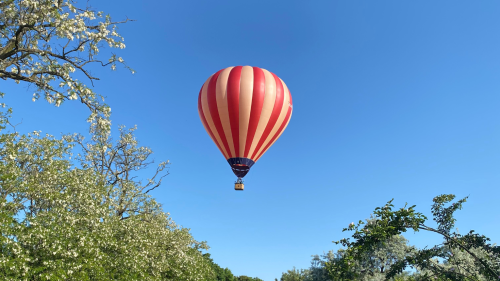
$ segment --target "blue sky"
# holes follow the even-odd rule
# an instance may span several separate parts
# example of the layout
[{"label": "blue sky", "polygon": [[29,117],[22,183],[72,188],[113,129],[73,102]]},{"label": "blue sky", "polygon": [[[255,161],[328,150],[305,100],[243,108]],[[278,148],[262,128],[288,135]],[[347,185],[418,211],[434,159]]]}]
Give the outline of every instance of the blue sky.
[{"label": "blue sky", "polygon": [[[368,218],[373,210],[393,198],[397,208],[408,202],[430,217],[430,206],[435,195],[452,193],[461,198],[470,195],[469,201],[459,213],[457,226],[462,234],[472,229],[500,242],[500,109],[500,1],[141,1],[90,1],[96,9],[110,13],[116,21],[128,17],[137,21],[119,27],[128,48],[114,51],[138,72],[132,75],[126,70],[92,69],[101,80],[95,84],[95,91],[105,95],[113,111],[113,124],[138,125],[137,137],[142,144],[152,148],[157,162],[168,159],[173,163],[164,185],[153,194],[177,223],[189,228],[196,239],[208,241],[213,259],[221,266],[230,268],[234,274],[260,277],[265,280],[273,280],[292,267],[307,268],[313,255],[339,248],[331,242],[349,235],[340,231],[351,222]],[[197,98],[200,87],[211,74],[223,68],[236,65],[250,65],[268,69],[284,80],[293,95],[294,111],[288,128],[245,178],[245,192],[233,191],[234,174],[203,128],[197,113]],[[56,109],[42,101],[31,103],[32,89],[1,81],[2,91],[7,93],[5,101],[14,108],[21,132],[37,130],[52,134],[85,132],[87,112],[83,105],[73,102]],[[422,247],[440,242],[437,236],[409,233],[410,243]]]}]

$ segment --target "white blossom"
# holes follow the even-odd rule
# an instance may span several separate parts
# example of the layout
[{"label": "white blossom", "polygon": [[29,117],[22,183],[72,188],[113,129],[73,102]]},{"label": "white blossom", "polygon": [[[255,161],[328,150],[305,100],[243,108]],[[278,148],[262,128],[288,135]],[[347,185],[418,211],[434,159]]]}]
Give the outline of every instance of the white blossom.
[{"label": "white blossom", "polygon": [[[0,242],[3,248],[0,257],[0,280],[139,280],[173,280],[210,280],[212,270],[200,253],[200,249],[208,249],[207,245],[194,239],[187,229],[177,225],[148,192],[157,188],[168,173],[168,161],[159,165],[148,180],[142,182],[129,175],[147,167],[151,149],[140,146],[133,134],[136,128],[128,129],[120,128],[120,137],[114,142],[110,139],[111,125],[111,110],[102,97],[73,75],[80,73],[91,81],[96,79],[85,68],[89,61],[109,62],[99,58],[99,47],[105,43],[112,48],[126,48],[110,17],[87,8],[86,2],[78,3],[72,0],[15,0],[2,2],[0,20],[4,25],[0,34],[0,54],[5,56],[0,62],[0,78],[30,83],[36,90],[31,100],[35,101],[41,97],[55,106],[62,106],[66,100],[79,100],[89,107],[90,137],[86,143],[81,135],[65,135],[59,139],[49,134],[42,136],[39,130],[26,135],[5,131],[10,109],[0,117],[0,172],[1,178],[0,199]],[[132,71],[121,57],[113,55],[109,63],[115,70],[117,62]],[[18,27],[28,23],[33,27],[15,37]],[[60,46],[66,44],[65,52],[72,51],[71,55],[65,56]],[[10,55],[7,50],[13,47],[17,53]]]}]

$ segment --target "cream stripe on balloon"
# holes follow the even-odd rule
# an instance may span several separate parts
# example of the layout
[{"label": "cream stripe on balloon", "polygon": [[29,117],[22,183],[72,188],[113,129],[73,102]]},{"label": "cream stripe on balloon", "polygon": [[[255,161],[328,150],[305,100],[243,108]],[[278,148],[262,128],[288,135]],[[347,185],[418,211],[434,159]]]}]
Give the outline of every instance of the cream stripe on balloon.
[{"label": "cream stripe on balloon", "polygon": [[244,154],[247,136],[251,110],[252,104],[254,80],[253,68],[250,66],[244,66],[242,69],[240,81],[239,104],[239,151],[236,157],[244,157]]},{"label": "cream stripe on balloon", "polygon": [[229,74],[234,67],[230,67],[223,70],[220,74],[217,80],[216,91],[216,96],[218,111],[221,122],[226,140],[227,140],[231,155],[231,157],[236,157],[235,146],[234,148],[233,138],[230,125],[229,116],[227,96],[227,83]]}]

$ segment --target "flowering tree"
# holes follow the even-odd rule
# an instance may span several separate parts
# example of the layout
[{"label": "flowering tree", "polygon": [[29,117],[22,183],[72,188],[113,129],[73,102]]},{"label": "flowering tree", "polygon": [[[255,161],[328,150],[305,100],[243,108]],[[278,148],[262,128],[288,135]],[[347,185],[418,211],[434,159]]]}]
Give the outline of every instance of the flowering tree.
[{"label": "flowering tree", "polygon": [[113,54],[106,60],[98,59],[100,48],[103,42],[112,48],[125,48],[122,37],[116,32],[116,25],[130,20],[128,19],[117,22],[111,20],[110,16],[92,10],[90,6],[81,7],[73,0],[5,0],[0,2],[0,78],[29,84],[35,86],[34,101],[42,97],[49,102],[58,106],[67,100],[79,100],[92,110],[95,114],[90,118],[103,117],[109,117],[110,111],[109,107],[103,103],[103,97],[95,93],[85,84],[76,78],[75,72],[82,74],[91,83],[99,78],[95,77],[90,70],[91,65],[109,66],[114,70],[118,63],[127,67],[123,59]]},{"label": "flowering tree", "polygon": [[[454,200],[455,196],[450,194],[437,196],[433,200],[432,212],[438,227],[431,227],[425,224],[427,218],[422,214],[415,211],[414,206],[408,208],[406,205],[398,210],[393,211],[392,200],[382,207],[376,208],[374,212],[376,218],[375,223],[365,224],[361,221],[356,224],[352,223],[343,231],[354,231],[352,243],[349,238],[334,242],[346,247],[345,254],[338,262],[326,264],[331,277],[336,280],[358,278],[359,274],[352,275],[357,264],[366,254],[373,250],[381,243],[387,243],[392,236],[399,235],[408,230],[433,232],[443,237],[444,242],[429,249],[410,251],[395,261],[386,273],[385,279],[389,280],[402,273],[407,267],[416,268],[420,272],[411,278],[419,280],[498,280],[500,273],[500,247],[488,243],[489,238],[470,231],[467,235],[462,235],[456,232],[451,232],[456,220],[453,216],[454,212],[461,208],[467,197],[445,207]],[[445,262],[440,264],[438,258]]]},{"label": "flowering tree", "polygon": [[[208,248],[205,243],[194,240],[188,229],[177,226],[147,192],[160,184],[161,179],[155,179],[162,171],[167,163],[160,164],[153,177],[144,184],[133,180],[133,174],[148,164],[147,159],[151,151],[147,148],[138,146],[133,136],[133,130],[123,130],[115,145],[108,138],[104,144],[96,142],[97,137],[86,144],[82,154],[75,157],[72,153],[73,147],[83,144],[81,137],[68,135],[58,139],[48,135],[42,137],[38,131],[23,136],[18,133],[2,133],[0,139],[0,279],[7,280],[203,280],[213,275],[210,266],[199,250]],[[7,119],[2,118],[2,127],[4,131]]]},{"label": "flowering tree", "polygon": [[106,43],[113,48],[124,48],[123,40],[115,30],[115,25],[129,21],[114,22],[102,13],[92,11],[90,7],[79,7],[74,0],[0,0],[0,78],[29,84],[35,87],[34,101],[43,96],[48,102],[60,106],[64,101],[78,99],[90,109],[90,137],[86,141],[81,134],[65,135],[59,138],[49,135],[41,136],[39,131],[24,135],[8,130],[12,109],[0,112],[0,280],[211,280],[214,272],[200,251],[209,247],[205,243],[196,241],[186,228],[179,227],[149,193],[160,185],[167,172],[168,161],[160,163],[150,179],[143,181],[135,179],[135,173],[150,166],[151,149],[139,145],[133,134],[135,129],[120,128],[119,138],[112,140],[110,132],[110,107],[103,102],[102,97],[76,78],[78,72],[92,82],[99,79],[92,75],[89,67],[93,64],[115,68],[117,63],[125,64],[122,58],[113,55],[105,62],[97,58],[100,43]]}]

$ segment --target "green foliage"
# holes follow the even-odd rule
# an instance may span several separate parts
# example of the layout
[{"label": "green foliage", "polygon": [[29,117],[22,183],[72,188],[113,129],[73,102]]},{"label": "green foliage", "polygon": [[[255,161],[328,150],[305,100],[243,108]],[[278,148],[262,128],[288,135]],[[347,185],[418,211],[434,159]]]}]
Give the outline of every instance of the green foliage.
[{"label": "green foliage", "polygon": [[239,276],[235,278],[235,281],[263,281],[262,279],[255,277],[251,278],[253,277],[243,276]]},{"label": "green foliage", "polygon": [[331,261],[335,259],[336,255],[333,251],[330,251],[325,254],[321,255],[314,255],[312,256],[311,265],[309,269],[308,270],[308,275],[305,276],[307,276],[306,281],[326,281],[330,280],[328,273],[325,266],[326,262]]},{"label": "green foliage", "polygon": [[214,262],[209,253],[204,253],[206,254],[203,254],[204,259],[209,263],[214,274],[213,276],[208,278],[204,280],[209,281],[262,281],[262,279],[256,277],[240,276],[234,276],[231,271],[227,268],[222,268],[217,264]]},{"label": "green foliage", "polygon": [[6,131],[12,112],[10,108],[0,114],[0,280],[208,280],[214,275],[213,270],[200,251],[209,247],[204,243],[196,241],[186,228],[178,226],[148,193],[161,185],[169,161],[160,163],[151,178],[141,182],[135,175],[154,162],[148,160],[152,152],[149,148],[140,146],[134,136],[135,128],[127,130],[121,126],[118,140],[111,139],[110,107],[104,103],[104,99],[75,77],[74,72],[79,73],[91,81],[99,79],[90,74],[88,67],[92,64],[115,66],[122,63],[128,69],[122,58],[113,54],[109,60],[101,61],[98,55],[103,42],[113,48],[124,48],[123,39],[116,31],[116,24],[127,22],[112,22],[109,16],[91,10],[88,4],[78,8],[76,1],[70,0],[13,0],[0,2],[0,78],[34,86],[33,102],[43,96],[48,102],[58,106],[68,100],[78,100],[90,109],[90,138],[86,141],[82,135],[65,135],[59,139],[49,135],[41,136],[39,131],[27,134]]},{"label": "green foliage", "polygon": [[[384,280],[387,272],[397,262],[410,253],[415,251],[415,249],[407,244],[408,241],[401,235],[395,235],[382,242],[376,244],[370,249],[366,251],[357,259],[348,262],[348,265],[352,265],[350,268],[350,272],[346,272],[343,278],[347,278],[359,280]],[[340,249],[337,253],[336,258],[329,261],[329,269],[334,268],[342,268],[347,252],[346,250]],[[375,220],[367,220],[368,224],[375,223]]]},{"label": "green foliage", "polygon": [[302,270],[300,270],[293,267],[293,269],[283,273],[280,279],[280,281],[303,281],[308,280],[310,272],[307,270],[300,269]]},{"label": "green foliage", "polygon": [[[397,235],[392,237],[384,243],[379,243],[372,249],[364,253],[361,259],[354,261],[354,266],[352,266],[350,272],[346,272],[342,278],[345,280],[384,280],[386,273],[391,267],[395,263],[402,258],[404,258],[406,253],[414,251],[414,248],[407,245],[407,241],[402,235]],[[294,268],[282,274],[281,281],[323,281],[332,280],[327,269],[337,266],[342,266],[346,253],[345,249],[340,249],[335,253],[331,251],[321,256],[315,255],[312,260],[310,268],[305,270],[299,270]],[[375,223],[375,219],[367,219],[367,224]],[[397,277],[407,276],[406,272]],[[333,280],[341,280],[336,278]]]},{"label": "green foliage", "polygon": [[452,201],[455,197],[455,195],[450,194],[448,195],[443,195],[435,197],[433,200],[434,203],[431,209],[434,217],[434,221],[438,222],[438,230],[447,234],[449,234],[450,230],[454,227],[456,220],[453,216],[454,212],[462,208],[462,204],[466,202],[467,197],[464,198],[455,203],[452,203],[451,206],[445,208],[444,205]]},{"label": "green foliage", "polygon": [[205,280],[207,281],[232,281],[236,280],[231,271],[227,268],[222,268],[217,264],[214,262],[209,253],[204,253],[203,256],[208,262],[210,265],[214,273],[214,276],[210,279]]},{"label": "green foliage", "polygon": [[[22,135],[15,133],[4,133],[0,135],[0,235],[1,242],[0,263],[0,279],[5,280],[198,280],[212,275],[211,269],[199,250],[208,249],[206,245],[193,239],[188,229],[177,226],[146,191],[159,186],[160,180],[155,181],[155,177],[166,165],[161,163],[154,177],[145,184],[134,180],[134,173],[147,165],[147,159],[151,151],[144,147],[138,147],[132,131],[122,131],[116,145],[107,135],[99,135],[103,130],[94,130],[92,140],[86,144],[82,155],[74,157],[72,153],[75,146],[83,144],[81,136],[63,136],[60,140],[48,135],[42,137],[38,132]],[[103,146],[109,147],[103,153]]]},{"label": "green foliage", "polygon": [[[392,278],[406,278],[401,276],[408,267],[417,269],[419,273],[407,278],[418,280],[426,280],[430,278],[437,280],[497,280],[500,275],[500,247],[489,244],[490,239],[482,235],[477,234],[472,231],[465,235],[451,231],[456,221],[453,216],[455,211],[462,208],[462,204],[466,201],[467,197],[453,203],[448,207],[444,207],[455,199],[455,195],[441,195],[434,198],[432,209],[434,220],[438,223],[437,228],[433,228],[424,224],[427,219],[424,215],[414,210],[415,206],[410,207],[406,205],[398,210],[393,210],[392,199],[385,206],[376,208],[374,212],[375,221],[366,225],[361,221],[357,224],[352,223],[343,231],[354,231],[352,243],[349,238],[334,242],[346,247],[342,257],[334,262],[328,262],[326,266],[331,277],[335,280],[344,279],[355,280],[362,278],[362,274],[356,271],[356,267],[368,256],[372,256],[378,245],[390,243],[391,238],[411,229],[417,232],[421,230],[432,232],[443,236],[444,242],[429,249],[412,249],[394,259],[385,276],[386,281]],[[443,263],[438,263],[438,258],[443,259]]]}]

